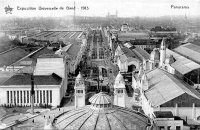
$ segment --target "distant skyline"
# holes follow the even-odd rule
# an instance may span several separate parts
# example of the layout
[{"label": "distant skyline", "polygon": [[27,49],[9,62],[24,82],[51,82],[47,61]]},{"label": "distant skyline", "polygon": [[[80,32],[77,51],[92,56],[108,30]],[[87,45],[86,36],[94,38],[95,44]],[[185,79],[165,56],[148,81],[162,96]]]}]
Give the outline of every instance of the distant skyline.
[{"label": "distant skyline", "polygon": [[[74,1],[75,1],[76,5],[76,15],[81,16],[98,16],[105,17],[108,13],[108,12],[112,15],[116,15],[116,9],[118,12],[118,16],[121,17],[133,17],[137,16],[146,17],[158,17],[168,15],[168,16],[179,15],[196,16],[200,15],[200,0],[6,0],[1,0],[0,7],[0,18],[3,17],[39,17],[43,16],[44,17],[60,17],[68,15],[73,15],[73,10],[66,10],[66,7],[73,7]],[[57,7],[58,9],[56,10],[38,10],[39,6],[44,7]],[[13,8],[12,14],[6,14],[4,8],[8,5]],[[34,10],[25,10],[23,11],[19,9],[21,8],[25,8],[23,7],[31,9],[30,8],[30,7]],[[81,6],[86,6],[90,9],[86,10],[81,9]],[[174,8],[176,6],[185,6],[183,7],[185,8],[181,9]],[[60,7],[64,7],[63,11],[59,9]],[[32,8],[36,8],[35,10]]]}]

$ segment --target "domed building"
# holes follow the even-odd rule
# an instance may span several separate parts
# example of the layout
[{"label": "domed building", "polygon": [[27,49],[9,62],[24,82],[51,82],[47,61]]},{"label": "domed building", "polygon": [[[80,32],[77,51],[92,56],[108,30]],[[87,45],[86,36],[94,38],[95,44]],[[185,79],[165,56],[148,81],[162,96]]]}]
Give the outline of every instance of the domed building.
[{"label": "domed building", "polygon": [[[96,94],[89,98],[90,105],[85,105],[85,101],[84,104],[78,105],[79,104],[85,100],[86,93],[85,90],[84,79],[80,73],[79,74],[76,79],[75,84],[75,105],[75,109],[68,111],[62,113],[54,118],[52,123],[51,124],[51,129],[55,129],[78,130],[100,130],[98,129],[105,130],[157,130],[157,126],[154,123],[152,119],[140,112],[136,110],[132,110],[125,107],[125,96],[126,92],[125,87],[125,83],[123,77],[119,72],[115,80],[114,87],[114,104],[112,98],[104,92],[100,92]],[[83,93],[79,93],[78,90],[81,90],[80,89],[84,91]]]},{"label": "domed building", "polygon": [[153,68],[163,67],[165,63],[166,55],[166,47],[164,38],[163,37],[160,48],[156,48],[151,52],[150,57],[150,61],[149,59],[150,65],[150,70],[155,69]]},{"label": "domed building", "polygon": [[159,66],[160,58],[160,53],[158,49],[156,48],[151,52],[150,57],[150,62],[149,60],[150,64],[150,70]]},{"label": "domed building", "polygon": [[99,92],[101,93],[96,94],[89,99],[91,105],[89,105],[67,112],[64,113],[55,118],[52,125],[53,125],[54,129],[65,129],[70,130],[68,129],[91,130],[99,130],[97,129],[106,130],[157,130],[157,126],[145,115],[137,111],[128,109],[126,108],[113,105],[111,98],[106,94],[103,92]]}]

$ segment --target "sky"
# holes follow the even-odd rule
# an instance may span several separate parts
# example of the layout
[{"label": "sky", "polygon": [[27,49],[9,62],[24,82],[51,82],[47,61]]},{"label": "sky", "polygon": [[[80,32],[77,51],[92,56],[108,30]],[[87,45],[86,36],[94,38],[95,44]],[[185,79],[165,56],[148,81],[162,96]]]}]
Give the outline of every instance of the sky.
[{"label": "sky", "polygon": [[[38,17],[36,16],[42,17],[40,16],[47,17],[60,17],[68,15],[73,15],[73,10],[66,10],[66,7],[73,7],[74,1],[75,1],[76,5],[76,15],[85,16],[98,16],[105,17],[108,13],[112,14],[116,14],[116,9],[119,17],[133,17],[137,16],[146,17],[156,17],[168,15],[179,15],[196,16],[200,14],[200,0],[0,0],[0,18],[3,17]],[[64,7],[64,9],[63,10],[38,10],[39,6],[44,7],[56,7],[59,9],[60,7]],[[13,8],[12,14],[8,13],[7,15],[4,8],[8,5]],[[171,8],[172,5],[177,6],[186,6],[190,8],[188,9],[177,9]],[[36,10],[25,10],[23,11],[19,9],[21,8],[30,8],[28,7],[36,8]],[[82,5],[83,6],[87,6],[89,8],[86,10],[81,9]]]}]

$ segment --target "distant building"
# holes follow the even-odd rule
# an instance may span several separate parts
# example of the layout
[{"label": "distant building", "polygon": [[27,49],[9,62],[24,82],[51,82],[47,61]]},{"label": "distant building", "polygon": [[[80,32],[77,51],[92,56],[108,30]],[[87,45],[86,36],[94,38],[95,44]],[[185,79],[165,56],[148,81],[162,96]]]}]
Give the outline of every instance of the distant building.
[{"label": "distant building", "polygon": [[175,118],[171,111],[155,111],[154,113],[156,117],[156,123],[158,127],[162,130],[171,130],[169,129],[175,130],[179,129],[180,130],[182,128],[184,130],[190,130],[190,128],[191,127],[187,126],[187,122],[179,118],[178,120],[176,116]]},{"label": "distant building", "polygon": [[129,31],[129,27],[127,23],[125,25],[124,23],[121,27],[121,31],[123,32],[125,32]]},{"label": "distant building", "polygon": [[149,54],[144,50],[127,43],[128,44],[120,45],[118,46],[115,52],[115,61],[118,66],[120,71],[123,72],[128,72],[139,71],[140,64],[141,64],[145,65],[143,66],[145,70],[149,70]]},{"label": "distant building", "polygon": [[56,43],[60,41],[62,41],[64,43],[68,43],[69,41],[73,41],[82,42],[82,39],[83,31],[79,30],[73,30],[57,29],[53,29],[55,30],[43,31],[32,36],[29,36],[28,39],[32,39],[40,41],[49,41],[51,43]]}]

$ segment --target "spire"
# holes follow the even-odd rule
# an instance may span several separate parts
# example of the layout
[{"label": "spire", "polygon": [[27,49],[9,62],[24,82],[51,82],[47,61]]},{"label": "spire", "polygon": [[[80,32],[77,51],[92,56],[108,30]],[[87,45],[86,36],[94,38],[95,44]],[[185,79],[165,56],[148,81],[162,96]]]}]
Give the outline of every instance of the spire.
[{"label": "spire", "polygon": [[165,49],[165,39],[163,37],[161,44],[161,50],[162,48]]},{"label": "spire", "polygon": [[160,52],[160,67],[164,67],[166,56],[166,50],[165,39],[163,38],[161,43]]}]

